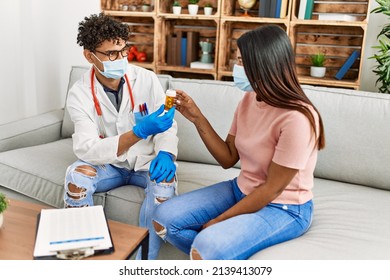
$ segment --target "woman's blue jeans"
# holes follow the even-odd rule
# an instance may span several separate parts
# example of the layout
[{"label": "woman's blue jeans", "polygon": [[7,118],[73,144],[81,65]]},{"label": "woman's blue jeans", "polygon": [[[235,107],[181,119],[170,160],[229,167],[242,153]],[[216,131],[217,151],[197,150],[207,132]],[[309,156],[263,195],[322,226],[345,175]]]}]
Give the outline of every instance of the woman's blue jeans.
[{"label": "woman's blue jeans", "polygon": [[268,247],[297,237],[305,233],[311,225],[313,208],[312,200],[301,205],[287,205],[271,203],[257,212],[236,216],[201,230],[202,225],[224,212],[246,196],[238,188],[236,179],[233,179],[177,196],[162,204],[157,208],[153,220],[162,226],[163,230],[158,233],[162,238],[189,255],[192,248],[196,249],[203,259],[217,260],[226,259],[247,259],[257,252]]},{"label": "woman's blue jeans", "polygon": [[[67,168],[65,180],[65,186],[64,201],[66,207],[80,207],[93,205],[93,194],[96,192],[106,192],[112,189],[125,185],[134,185],[145,189],[146,196],[141,207],[139,221],[139,226],[148,228],[150,233],[149,240],[149,250],[148,259],[156,259],[160,248],[162,244],[162,240],[155,233],[151,220],[156,207],[161,203],[159,201],[167,200],[175,196],[177,182],[169,184],[165,183],[158,183],[151,181],[147,171],[137,171],[120,168],[110,165],[92,165],[80,160],[79,160]],[[86,166],[92,167],[97,172],[89,175],[84,174],[79,170]],[[69,192],[68,186],[72,183],[82,190],[78,193]],[[140,250],[137,255],[137,259],[140,259]]]}]

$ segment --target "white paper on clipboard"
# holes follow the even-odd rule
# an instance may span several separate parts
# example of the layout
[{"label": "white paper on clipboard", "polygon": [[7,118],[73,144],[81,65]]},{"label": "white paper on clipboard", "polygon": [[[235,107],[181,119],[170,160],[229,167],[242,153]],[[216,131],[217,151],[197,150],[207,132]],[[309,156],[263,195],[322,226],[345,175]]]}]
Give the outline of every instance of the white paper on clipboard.
[{"label": "white paper on clipboard", "polygon": [[55,256],[60,251],[77,250],[83,248],[92,248],[96,251],[109,249],[113,247],[111,238],[103,208],[100,204],[95,206],[78,208],[56,209],[42,209],[40,215],[38,225],[34,251],[33,255],[36,258],[48,256]]}]

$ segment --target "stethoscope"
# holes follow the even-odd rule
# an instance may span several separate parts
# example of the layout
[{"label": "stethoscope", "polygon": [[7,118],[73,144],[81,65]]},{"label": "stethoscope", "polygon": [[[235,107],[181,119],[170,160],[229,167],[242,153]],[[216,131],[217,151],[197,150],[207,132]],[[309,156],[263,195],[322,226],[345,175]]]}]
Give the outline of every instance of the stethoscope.
[{"label": "stethoscope", "polygon": [[[107,135],[105,129],[104,122],[103,124],[102,112],[101,108],[100,103],[96,95],[94,84],[95,69],[93,68],[92,67],[91,76],[91,91],[95,108],[98,116],[100,127],[99,125],[100,134],[99,136],[102,140]],[[132,107],[131,111],[132,110],[134,109],[134,100],[132,90],[126,74],[124,75],[128,88]]]}]

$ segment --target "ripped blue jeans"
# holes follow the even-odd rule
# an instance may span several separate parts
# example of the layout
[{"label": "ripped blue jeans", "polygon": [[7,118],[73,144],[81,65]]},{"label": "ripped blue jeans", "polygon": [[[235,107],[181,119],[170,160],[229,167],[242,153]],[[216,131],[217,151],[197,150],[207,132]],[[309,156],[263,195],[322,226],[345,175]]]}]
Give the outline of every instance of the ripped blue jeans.
[{"label": "ripped blue jeans", "polygon": [[[66,172],[64,199],[65,207],[81,207],[93,205],[93,194],[97,192],[105,192],[124,185],[133,185],[144,188],[146,196],[141,207],[139,219],[139,226],[144,227],[149,229],[149,250],[148,259],[153,260],[157,258],[159,250],[162,244],[162,240],[157,235],[154,230],[151,219],[157,206],[162,202],[175,196],[176,192],[177,182],[169,183],[158,183],[151,181],[149,176],[148,171],[137,171],[120,168],[108,164],[95,166],[80,160],[69,166]],[[77,190],[69,190],[70,184],[75,186]],[[137,259],[140,259],[140,249],[137,255]]]},{"label": "ripped blue jeans", "polygon": [[203,260],[242,260],[250,258],[254,254],[273,245],[299,237],[307,231],[311,225],[313,212],[313,204],[311,200],[301,205],[271,203],[256,212],[235,216],[201,230],[203,225],[226,211],[245,197],[237,185],[237,177],[235,179],[218,183],[213,185],[182,194],[167,201],[157,208],[153,220],[162,228],[157,230],[160,237],[192,257],[194,248]]}]

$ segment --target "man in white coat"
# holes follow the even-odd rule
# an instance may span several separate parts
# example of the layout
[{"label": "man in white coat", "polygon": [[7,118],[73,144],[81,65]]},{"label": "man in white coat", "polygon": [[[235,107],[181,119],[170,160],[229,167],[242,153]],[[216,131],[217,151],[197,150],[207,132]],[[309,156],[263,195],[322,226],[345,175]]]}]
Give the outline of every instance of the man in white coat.
[{"label": "man in white coat", "polygon": [[74,124],[73,148],[78,160],[67,169],[65,180],[65,192],[64,197],[65,207],[83,207],[93,205],[93,193],[102,192],[125,185],[135,185],[145,189],[146,196],[141,208],[139,225],[150,229],[149,259],[156,259],[162,242],[153,229],[151,219],[155,208],[160,203],[174,196],[176,192],[177,182],[175,176],[178,139],[176,135],[177,127],[174,117],[174,108],[164,113],[165,94],[157,77],[152,71],[129,64],[126,57],[130,46],[128,42],[130,33],[128,26],[101,13],[87,17],[79,24],[77,42],[84,49],[83,54],[92,67],[69,91],[67,101],[67,108]]}]

